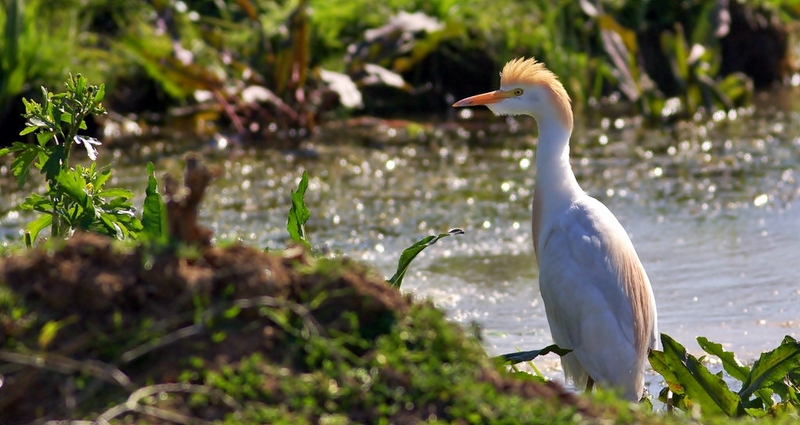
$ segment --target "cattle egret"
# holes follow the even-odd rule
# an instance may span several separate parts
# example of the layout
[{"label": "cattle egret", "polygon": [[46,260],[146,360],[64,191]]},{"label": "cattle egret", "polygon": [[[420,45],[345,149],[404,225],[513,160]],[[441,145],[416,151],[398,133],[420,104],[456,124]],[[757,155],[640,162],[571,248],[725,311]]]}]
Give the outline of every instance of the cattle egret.
[{"label": "cattle egret", "polygon": [[573,128],[573,115],[569,96],[555,75],[534,58],[510,60],[503,68],[499,90],[466,98],[455,103],[454,107],[485,105],[496,115],[531,115],[536,121],[540,132],[536,156],[536,183],[532,205],[532,234],[534,250],[540,269],[539,278],[540,290],[553,339],[556,344],[573,351],[561,358],[566,378],[572,380],[576,386],[590,391],[594,383],[623,391],[625,398],[636,401],[643,395],[644,369],[649,348],[657,348],[657,324],[655,300],[649,280],[626,231],[607,207],[581,189],[572,170],[569,160],[569,141]]}]

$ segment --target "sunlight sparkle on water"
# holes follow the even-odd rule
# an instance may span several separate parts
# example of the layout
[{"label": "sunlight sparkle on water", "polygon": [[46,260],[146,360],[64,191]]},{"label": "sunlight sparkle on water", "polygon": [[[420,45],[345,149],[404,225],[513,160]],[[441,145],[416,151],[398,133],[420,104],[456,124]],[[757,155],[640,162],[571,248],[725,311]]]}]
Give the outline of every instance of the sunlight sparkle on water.
[{"label": "sunlight sparkle on water", "polygon": [[[415,260],[402,288],[420,298],[430,298],[460,324],[476,320],[484,330],[486,349],[491,355],[543,347],[552,341],[538,290],[538,272],[531,242],[530,209],[534,183],[535,133],[528,132],[526,120],[519,120],[519,134],[502,141],[490,127],[469,126],[472,137],[495,145],[472,146],[455,134],[439,143],[373,147],[319,144],[313,159],[271,151],[217,159],[226,169],[225,177],[212,183],[200,218],[214,229],[218,241],[242,239],[259,248],[282,249],[287,240],[286,221],[290,195],[305,168],[311,177],[306,199],[311,212],[307,230],[312,245],[367,262],[385,277],[394,274],[400,252],[421,238],[454,227],[464,228],[467,234],[438,241]],[[757,116],[735,112],[714,114],[711,124],[694,122],[655,131],[636,127],[638,122],[605,118],[577,129],[571,144],[574,148],[573,167],[582,188],[609,206],[631,235],[651,279],[659,306],[659,328],[697,353],[694,338],[702,334],[753,361],[761,351],[778,345],[783,335],[800,333],[796,315],[800,296],[796,283],[796,266],[800,249],[800,188],[796,171],[800,166],[800,113]],[[6,240],[19,240],[21,229],[32,216],[8,210],[0,211],[0,227]],[[139,165],[115,169],[115,175],[136,194],[143,194],[147,181]],[[0,205],[18,205],[24,198],[18,192],[1,191]],[[177,161],[166,157],[155,164],[160,173]],[[459,116],[474,119],[471,109],[461,109]],[[492,118],[494,125],[507,126],[502,119]],[[558,373],[557,364],[544,373]]]}]

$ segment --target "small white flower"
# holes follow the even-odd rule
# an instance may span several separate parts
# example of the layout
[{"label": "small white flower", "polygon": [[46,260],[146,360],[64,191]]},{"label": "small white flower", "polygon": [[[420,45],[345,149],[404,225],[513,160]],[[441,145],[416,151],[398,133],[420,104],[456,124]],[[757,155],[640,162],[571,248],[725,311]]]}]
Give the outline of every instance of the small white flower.
[{"label": "small white flower", "polygon": [[82,144],[85,148],[89,157],[92,161],[96,161],[98,152],[95,146],[98,146],[102,144],[100,141],[95,138],[91,137],[76,135],[74,141],[78,144]]}]

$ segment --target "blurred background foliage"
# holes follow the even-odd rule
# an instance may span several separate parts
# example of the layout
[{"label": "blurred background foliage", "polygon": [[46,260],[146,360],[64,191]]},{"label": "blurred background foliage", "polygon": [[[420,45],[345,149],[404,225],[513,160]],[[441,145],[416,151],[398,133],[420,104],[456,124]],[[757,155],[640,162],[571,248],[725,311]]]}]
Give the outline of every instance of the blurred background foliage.
[{"label": "blurred background foliage", "polygon": [[0,122],[1,146],[12,143],[24,123],[20,116],[21,96],[35,97],[41,86],[56,87],[71,71],[108,86],[107,104],[112,122],[130,120],[146,126],[179,126],[199,135],[222,132],[253,140],[299,138],[309,135],[323,120],[355,115],[430,117],[443,114],[457,98],[495,87],[502,63],[515,56],[534,56],[546,63],[564,82],[578,108],[620,104],[627,113],[640,114],[656,123],[747,105],[755,89],[786,83],[794,70],[789,48],[800,4],[789,0],[689,0],[678,2],[627,0],[477,0],[391,0],[377,3],[366,0],[130,0],[3,0],[0,16]]}]

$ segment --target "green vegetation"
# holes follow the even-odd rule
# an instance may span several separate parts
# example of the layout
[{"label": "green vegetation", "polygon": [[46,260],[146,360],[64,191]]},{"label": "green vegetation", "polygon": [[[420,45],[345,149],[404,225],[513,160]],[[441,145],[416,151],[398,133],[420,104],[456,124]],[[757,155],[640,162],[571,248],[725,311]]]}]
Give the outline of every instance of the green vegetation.
[{"label": "green vegetation", "polygon": [[[33,143],[18,142],[0,151],[0,156],[15,154],[11,168],[22,187],[34,166],[46,177],[46,194],[32,193],[21,206],[41,213],[26,229],[28,245],[37,247],[5,256],[0,265],[0,420],[13,424],[69,417],[119,423],[138,420],[233,423],[603,423],[729,423],[731,417],[763,423],[792,423],[797,420],[800,347],[791,337],[747,368],[717,344],[699,338],[703,350],[720,358],[725,371],[743,384],[736,393],[675,341],[662,334],[664,352],[652,352],[651,363],[669,385],[658,398],[698,417],[657,414],[603,392],[584,398],[486,357],[478,335],[469,335],[428,302],[417,302],[397,291],[414,257],[444,237],[464,233],[457,229],[423,238],[401,254],[395,275],[387,282],[353,260],[312,256],[304,224],[312,215],[303,198],[309,185],[306,172],[292,195],[287,227],[290,239],[302,246],[268,254],[242,245],[212,246],[208,232],[197,225],[198,205],[210,175],[195,158],[187,161],[186,188],[166,178],[167,203],[161,198],[153,164],[147,166],[148,182],[141,220],[136,217],[129,189],[104,189],[112,168],[96,169],[96,140],[80,134],[89,116],[103,113],[104,86],[92,86],[80,75],[69,77],[64,94],[42,90],[42,102],[25,100],[27,126],[22,133],[36,137]],[[262,52],[249,58],[269,58],[275,92],[290,97],[309,82],[309,75],[297,67],[314,66],[306,43],[320,43],[332,52],[342,47],[330,36],[353,29],[327,20],[323,36],[317,35],[302,2],[299,7],[259,5],[276,16],[288,12],[290,46],[272,56]],[[157,47],[167,39],[152,33],[153,39],[124,38],[121,45],[137,53],[149,72],[175,97],[186,96],[199,87],[213,88],[220,103],[226,103],[223,87],[210,84],[212,64],[230,66],[207,50],[220,53],[226,43],[199,45],[194,57],[210,61],[204,64],[164,61]],[[196,22],[239,22],[237,14],[246,15],[260,40],[280,40],[278,29],[265,24],[254,3],[203,5],[204,16],[177,11],[180,28],[196,37],[211,37]],[[723,100],[725,80],[713,80],[708,67],[682,58],[688,47],[682,37],[666,37],[663,45],[675,51],[676,67],[702,99]],[[599,10],[585,13],[625,40],[627,32]],[[70,165],[70,149],[80,143],[93,161],[88,167]],[[573,28],[569,9],[561,16],[539,5],[549,24]],[[429,14],[442,17],[454,13],[455,2],[426,3]],[[505,357],[514,363],[559,350],[553,346]],[[583,68],[595,58],[579,55],[554,66]],[[521,20],[521,2],[503,2],[512,18]],[[463,13],[477,24],[471,30],[492,24],[485,17]],[[146,32],[141,16],[133,12],[132,27]],[[49,227],[50,240],[37,244],[38,234]],[[457,34],[445,26],[438,43]],[[22,0],[5,9],[20,16]],[[552,37],[553,46],[571,42],[566,38]],[[607,82],[605,77],[588,79],[599,87]],[[167,6],[156,1],[152,7],[162,13]],[[289,115],[276,96],[272,104]],[[114,243],[112,238],[134,240],[125,244]],[[140,13],[151,6],[136,3]]]},{"label": "green vegetation", "polygon": [[464,234],[464,231],[460,229],[451,229],[449,232],[436,235],[430,235],[418,241],[408,248],[405,249],[398,260],[398,265],[396,273],[392,277],[388,279],[388,283],[393,287],[399,289],[402,284],[402,281],[414,258],[426,248],[434,244],[441,239],[445,237]]},{"label": "green vegetation", "polygon": [[741,388],[737,393],[730,390],[721,373],[713,374],[702,364],[702,360],[688,354],[683,346],[663,333],[661,339],[665,351],[652,351],[649,357],[651,365],[666,381],[667,385],[659,395],[659,400],[689,412],[695,404],[706,414],[723,414],[730,417],[747,416],[758,418],[767,416],[780,417],[798,417],[800,406],[800,343],[787,335],[781,345],[775,349],[761,354],[760,358],[750,367],[741,364],[732,353],[724,350],[720,344],[714,343],[703,337],[698,337],[699,344],[707,353],[718,357],[728,375],[741,383]]},{"label": "green vegetation", "polygon": [[[54,3],[65,3],[39,0],[9,0],[4,2],[0,14],[0,28],[3,28],[3,35],[0,39],[0,92],[0,123],[10,101],[16,96],[32,89],[32,84],[52,86],[64,79],[67,69],[76,64],[69,63],[79,49],[76,37],[78,32],[75,13],[77,9],[65,10]],[[59,25],[51,24],[58,21]]]},{"label": "green vegetation", "polygon": [[[697,112],[746,106],[753,91],[752,78],[762,87],[789,77],[788,32],[800,9],[791,1],[730,2],[727,6],[712,0],[694,0],[675,7],[662,2],[513,0],[465,2],[450,0],[395,0],[376,5],[368,1],[284,1],[252,0],[152,2],[8,0],[0,13],[4,35],[0,42],[0,105],[6,113],[14,96],[37,96],[36,88],[62,82],[69,70],[91,70],[91,78],[108,82],[111,110],[141,113],[181,108],[157,123],[170,124],[169,116],[188,115],[199,122],[214,121],[243,136],[302,136],[329,117],[344,112],[342,105],[364,105],[364,113],[443,112],[449,96],[467,95],[475,85],[490,87],[504,61],[517,56],[536,56],[561,77],[578,107],[628,101],[635,112],[656,120],[691,117]],[[768,39],[749,39],[750,32],[724,37],[731,31],[740,31],[739,16],[757,16],[767,27]],[[750,69],[748,63],[759,63],[758,69]],[[751,44],[733,45],[733,39]]]},{"label": "green vegetation", "polygon": [[[26,127],[19,135],[35,134],[37,143],[14,142],[10,147],[0,149],[0,157],[11,154],[17,154],[11,165],[11,170],[21,188],[27,180],[32,165],[46,177],[46,192],[42,195],[32,192],[20,206],[21,210],[33,210],[41,214],[27,225],[25,238],[28,246],[33,244],[42,230],[49,228],[51,236],[57,238],[72,234],[77,229],[91,231],[121,239],[131,237],[135,239],[143,228],[139,219],[135,215],[132,203],[133,193],[126,189],[117,188],[107,189],[104,184],[111,178],[111,166],[96,169],[97,150],[94,146],[102,144],[96,139],[78,134],[87,127],[85,121],[89,116],[105,114],[105,110],[101,104],[105,91],[104,85],[89,85],[86,79],[80,74],[66,81],[66,92],[55,94],[42,87],[42,103],[22,98],[26,108]],[[147,236],[157,237],[163,231],[151,225],[150,214],[158,214],[159,203],[163,203],[156,189],[157,183],[150,168],[150,179],[144,211],[144,219],[148,221]],[[70,165],[69,159],[73,145],[82,145],[92,162],[88,167]]]},{"label": "green vegetation", "polygon": [[287,221],[287,230],[292,241],[303,244],[307,247],[311,247],[307,237],[305,229],[305,224],[310,217],[310,212],[305,202],[304,196],[308,186],[308,175],[307,171],[303,171],[301,179],[298,185],[298,189],[291,191],[292,204],[289,213]]},{"label": "green vegetation", "polygon": [[[33,192],[20,207],[24,210],[33,210],[40,213],[39,217],[27,225],[26,238],[29,245],[36,239],[40,231],[49,227],[52,237],[59,237],[70,234],[76,229],[90,230],[122,239],[135,234],[142,228],[139,220],[134,217],[131,192],[124,189],[105,189],[104,185],[111,176],[110,166],[97,171],[94,160],[98,157],[95,145],[101,144],[96,139],[79,135],[78,131],[86,129],[85,118],[106,113],[101,103],[105,93],[104,85],[90,86],[81,74],[66,81],[66,92],[57,94],[42,89],[42,104],[24,99],[27,123],[21,135],[32,133],[36,136],[37,143],[27,143],[15,142],[11,147],[0,149],[0,157],[13,153],[17,154],[11,168],[21,188],[26,183],[32,164],[46,176],[47,190],[43,196]],[[90,167],[70,166],[69,160],[72,144],[84,146],[88,155],[93,162]]]}]

